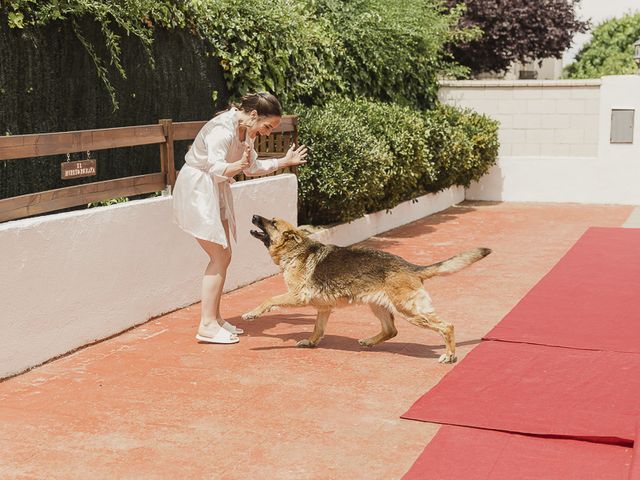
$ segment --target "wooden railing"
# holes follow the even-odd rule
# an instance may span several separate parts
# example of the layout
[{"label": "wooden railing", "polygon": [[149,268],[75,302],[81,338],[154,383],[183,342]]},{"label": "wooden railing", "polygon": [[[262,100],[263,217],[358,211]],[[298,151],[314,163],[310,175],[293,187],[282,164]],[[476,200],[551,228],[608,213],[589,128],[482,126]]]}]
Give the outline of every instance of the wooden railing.
[{"label": "wooden railing", "polygon": [[[0,160],[17,160],[52,155],[65,154],[144,145],[160,145],[160,172],[90,183],[23,195],[10,198],[0,199],[0,222],[12,220],[113,198],[157,192],[175,184],[176,174],[174,159],[174,141],[193,140],[206,121],[178,122],[174,123],[167,118],[154,125],[150,125],[29,135],[0,136]],[[282,156],[292,143],[297,145],[297,116],[283,116],[281,123],[268,137],[259,137],[256,147],[260,158]]]}]

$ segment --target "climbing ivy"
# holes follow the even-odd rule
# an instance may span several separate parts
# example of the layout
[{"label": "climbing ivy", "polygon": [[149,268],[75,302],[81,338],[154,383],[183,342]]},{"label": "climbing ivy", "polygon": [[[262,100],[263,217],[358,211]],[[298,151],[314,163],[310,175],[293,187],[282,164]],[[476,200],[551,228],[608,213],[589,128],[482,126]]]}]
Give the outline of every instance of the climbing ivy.
[{"label": "climbing ivy", "polygon": [[[413,0],[402,2],[385,2],[381,0],[184,0],[10,0],[4,2],[2,10],[10,27],[17,30],[54,24],[70,23],[78,40],[91,58],[98,76],[109,94],[113,106],[116,110],[121,99],[115,85],[115,78],[126,79],[128,74],[122,63],[122,42],[125,37],[137,39],[143,47],[150,67],[154,64],[151,46],[157,30],[186,30],[206,43],[208,56],[215,58],[222,67],[229,96],[235,100],[247,91],[268,90],[276,94],[285,105],[300,103],[307,105],[321,104],[335,94],[364,95],[383,100],[426,108],[433,104],[437,87],[437,75],[462,73],[448,58],[443,46],[474,37],[457,26],[462,9],[445,10],[439,0]],[[89,40],[96,32],[87,32],[87,28],[100,32],[99,45]]]}]

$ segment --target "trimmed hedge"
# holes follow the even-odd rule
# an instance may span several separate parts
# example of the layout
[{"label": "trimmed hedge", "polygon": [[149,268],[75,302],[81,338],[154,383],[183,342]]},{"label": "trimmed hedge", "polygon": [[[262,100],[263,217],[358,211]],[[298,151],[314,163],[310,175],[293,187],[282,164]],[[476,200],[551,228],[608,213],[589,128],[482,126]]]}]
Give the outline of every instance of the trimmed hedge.
[{"label": "trimmed hedge", "polygon": [[334,99],[324,107],[304,110],[300,113],[300,142],[310,146],[309,163],[299,169],[299,223],[324,224],[354,220],[364,214],[391,208],[403,201],[410,200],[429,192],[436,192],[454,185],[468,186],[471,181],[480,179],[496,161],[498,152],[498,122],[469,110],[461,110],[448,106],[440,106],[428,112],[362,99],[354,100]]},{"label": "trimmed hedge", "polygon": [[300,112],[299,133],[300,141],[309,147],[308,163],[299,169],[299,217],[305,223],[330,223],[335,221],[356,219],[366,213],[371,206],[382,200],[394,160],[391,150],[385,139],[375,136],[369,128],[367,123],[355,115],[345,115],[337,114],[343,106],[341,101],[329,103],[325,109],[317,107]]},{"label": "trimmed hedge", "polygon": [[499,123],[487,116],[478,113],[470,109],[461,109],[446,105],[439,105],[434,109],[424,113],[426,128],[426,141],[431,151],[436,170],[434,177],[423,177],[420,184],[426,192],[436,192],[454,185],[458,185],[468,187],[472,181],[478,180],[494,165],[498,155],[499,144],[498,139]]}]

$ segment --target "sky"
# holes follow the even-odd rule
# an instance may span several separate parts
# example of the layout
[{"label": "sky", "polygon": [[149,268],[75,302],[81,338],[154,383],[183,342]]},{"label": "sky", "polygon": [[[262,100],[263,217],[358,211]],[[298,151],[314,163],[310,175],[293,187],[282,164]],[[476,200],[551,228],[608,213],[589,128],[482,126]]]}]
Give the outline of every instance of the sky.
[{"label": "sky", "polygon": [[[587,18],[591,18],[591,23],[594,26],[609,18],[619,17],[631,11],[640,11],[640,0],[582,0],[578,13],[578,16],[583,19]],[[576,54],[580,49],[590,38],[590,33],[585,34],[579,34],[574,37],[573,42],[573,46],[563,54],[563,64],[566,65],[573,61]]]}]

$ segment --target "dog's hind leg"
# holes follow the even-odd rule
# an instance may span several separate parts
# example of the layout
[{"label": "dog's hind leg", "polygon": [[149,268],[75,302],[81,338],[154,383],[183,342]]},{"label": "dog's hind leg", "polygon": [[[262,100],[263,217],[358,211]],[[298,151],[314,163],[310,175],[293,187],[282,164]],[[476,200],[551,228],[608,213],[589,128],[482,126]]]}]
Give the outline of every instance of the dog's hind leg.
[{"label": "dog's hind leg", "polygon": [[411,323],[422,328],[427,328],[438,332],[443,337],[446,350],[445,354],[441,355],[439,359],[439,363],[453,363],[457,361],[455,353],[456,345],[453,325],[440,319],[435,312],[430,297],[424,289],[420,288],[407,298],[394,302],[396,309]]},{"label": "dog's hind leg", "polygon": [[297,344],[298,347],[314,347],[318,345],[320,341],[323,337],[327,322],[331,313],[331,309],[319,309],[317,315],[314,330],[310,338],[301,340]]},{"label": "dog's hind leg", "polygon": [[433,312],[423,315],[412,317],[407,316],[407,320],[411,323],[420,327],[434,330],[441,334],[444,340],[446,349],[446,353],[441,355],[439,358],[439,363],[454,363],[458,360],[455,354],[455,345],[454,326],[451,324],[443,321]]},{"label": "dog's hind leg", "polygon": [[302,304],[296,296],[290,292],[284,294],[275,296],[265,301],[259,306],[253,310],[242,315],[243,320],[252,320],[258,317],[264,313],[270,311],[272,308],[280,306],[286,307],[287,306],[298,306]]},{"label": "dog's hind leg", "polygon": [[380,333],[373,337],[358,340],[359,344],[367,347],[371,347],[394,337],[397,335],[397,330],[394,324],[394,315],[386,308],[376,304],[369,304],[372,311],[380,321],[382,329]]}]

